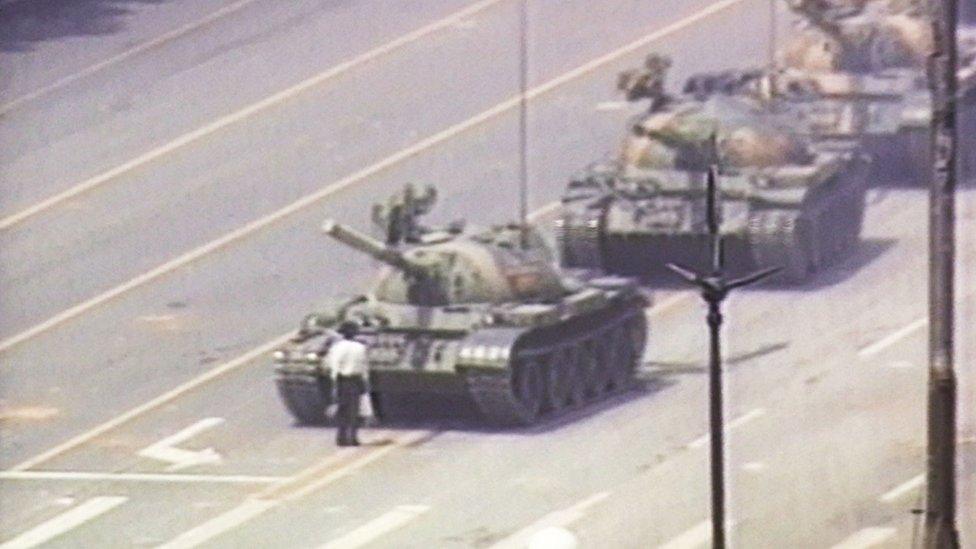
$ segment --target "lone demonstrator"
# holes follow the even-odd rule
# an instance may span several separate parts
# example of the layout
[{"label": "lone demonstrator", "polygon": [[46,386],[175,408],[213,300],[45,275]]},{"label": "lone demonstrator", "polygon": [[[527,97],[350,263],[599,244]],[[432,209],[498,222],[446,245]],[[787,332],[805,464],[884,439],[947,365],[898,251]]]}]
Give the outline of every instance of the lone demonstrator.
[{"label": "lone demonstrator", "polygon": [[342,323],[337,330],[343,338],[330,347],[326,360],[336,392],[338,402],[337,419],[338,426],[337,437],[337,446],[358,446],[359,406],[361,396],[366,392],[368,377],[367,347],[354,339],[358,332],[358,325],[352,321]]}]

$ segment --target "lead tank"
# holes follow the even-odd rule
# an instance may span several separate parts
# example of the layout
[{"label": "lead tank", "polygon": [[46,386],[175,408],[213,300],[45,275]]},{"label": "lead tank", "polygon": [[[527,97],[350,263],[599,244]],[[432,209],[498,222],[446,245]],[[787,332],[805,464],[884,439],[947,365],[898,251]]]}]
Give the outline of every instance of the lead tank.
[{"label": "lead tank", "polygon": [[534,227],[510,225],[481,230],[464,229],[459,223],[444,229],[432,229],[416,224],[415,214],[427,209],[413,207],[415,197],[432,195],[404,191],[393,203],[376,208],[386,237],[378,240],[330,220],[323,223],[323,231],[339,242],[386,264],[372,290],[333,309],[308,315],[295,337],[275,353],[276,384],[283,402],[299,423],[322,423],[331,400],[330,380],[322,365],[338,323],[351,320],[363,327],[359,338],[367,345],[371,389],[381,406],[388,394],[469,394],[482,414],[494,424],[523,425],[629,388],[645,347],[647,325],[644,310],[649,302],[632,279],[601,275],[581,280],[569,276],[555,267],[553,254]]},{"label": "lead tank", "polygon": [[[564,195],[556,232],[564,266],[594,268],[617,274],[638,275],[658,272],[665,263],[677,261],[700,266],[706,247],[705,188],[707,171],[712,164],[720,168],[721,229],[731,263],[738,268],[783,266],[785,279],[796,284],[844,255],[858,243],[863,218],[867,169],[871,163],[854,142],[815,143],[793,131],[796,120],[790,115],[744,95],[715,94],[698,98],[657,96],[649,112],[636,118],[617,158],[588,167],[571,181]],[[622,87],[637,83],[648,90],[661,88],[626,73],[619,82]],[[628,90],[630,99],[648,96]],[[649,59],[647,67],[666,67]]]},{"label": "lead tank", "polygon": [[[877,175],[884,178],[926,184],[931,170],[930,145],[931,100],[926,72],[927,60],[934,48],[932,28],[925,15],[924,2],[909,0],[840,1],[812,0],[790,0],[790,6],[801,18],[801,26],[781,52],[780,61],[785,70],[778,83],[784,97],[794,102],[808,119],[805,126],[811,134],[828,139],[860,138],[869,154],[876,159]],[[959,50],[961,117],[972,118],[975,109],[973,68],[976,64],[976,45],[970,37],[973,29],[960,30]],[[962,165],[966,176],[973,174],[972,139],[964,139]],[[804,94],[789,93],[797,89],[804,90]]]}]

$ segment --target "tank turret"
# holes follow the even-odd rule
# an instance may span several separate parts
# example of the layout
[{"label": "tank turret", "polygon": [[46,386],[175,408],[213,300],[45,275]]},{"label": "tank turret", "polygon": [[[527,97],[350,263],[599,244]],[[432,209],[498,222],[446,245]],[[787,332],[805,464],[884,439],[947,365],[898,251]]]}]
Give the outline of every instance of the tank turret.
[{"label": "tank turret", "polygon": [[[333,311],[318,313],[303,321],[304,333],[276,353],[276,379],[283,402],[300,423],[321,423],[330,398],[327,375],[322,370],[322,358],[328,353],[329,327],[350,320],[363,326],[362,339],[368,346],[371,386],[382,402],[385,394],[463,393],[470,395],[481,412],[494,423],[527,425],[543,415],[558,413],[628,387],[643,351],[647,324],[642,309],[649,303],[632,279],[602,276],[592,272],[571,277],[556,266],[554,257],[535,227],[507,224],[486,229],[427,228],[416,222],[422,210],[406,208],[395,216],[381,215],[380,221],[397,218],[402,226],[413,227],[408,238],[389,238],[388,244],[328,219],[321,228],[332,238],[385,264],[375,284],[362,296]],[[385,203],[402,205],[404,193]]]},{"label": "tank turret", "polygon": [[839,6],[820,0],[796,0],[790,2],[791,9],[800,16],[805,27],[795,34],[782,53],[782,64],[787,68],[815,72],[846,71],[864,74],[894,68],[906,68],[923,69],[934,44],[932,30],[922,12],[909,3],[903,5],[874,2],[867,5]]}]

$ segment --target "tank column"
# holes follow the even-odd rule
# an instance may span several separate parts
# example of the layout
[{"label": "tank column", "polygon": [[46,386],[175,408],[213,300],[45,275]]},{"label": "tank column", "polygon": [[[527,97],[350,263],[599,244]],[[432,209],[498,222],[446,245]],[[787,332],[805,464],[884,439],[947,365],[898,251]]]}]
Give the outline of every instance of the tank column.
[{"label": "tank column", "polygon": [[721,304],[732,290],[760,281],[779,271],[780,267],[768,268],[744,277],[728,280],[724,273],[724,256],[717,211],[717,168],[713,165],[708,173],[706,202],[712,269],[709,275],[701,275],[686,267],[668,262],[667,267],[698,288],[708,307],[707,321],[710,333],[709,399],[711,469],[712,547],[722,549],[726,548],[725,519],[724,446],[724,429],[721,352],[721,327],[723,320]]}]

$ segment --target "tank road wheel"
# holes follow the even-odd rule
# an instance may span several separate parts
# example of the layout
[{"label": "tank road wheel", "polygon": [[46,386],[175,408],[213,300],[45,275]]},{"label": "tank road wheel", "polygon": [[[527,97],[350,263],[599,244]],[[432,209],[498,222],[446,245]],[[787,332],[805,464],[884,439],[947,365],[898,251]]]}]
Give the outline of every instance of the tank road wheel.
[{"label": "tank road wheel", "polygon": [[512,386],[515,399],[520,408],[518,412],[521,423],[528,424],[535,420],[541,412],[545,394],[546,381],[543,376],[543,362],[537,359],[520,359],[514,365],[512,375]]},{"label": "tank road wheel", "polygon": [[568,388],[568,397],[567,402],[570,407],[575,408],[579,407],[585,404],[587,397],[587,387],[588,383],[585,359],[586,350],[584,344],[579,344],[570,348],[569,360],[567,362],[565,371]]},{"label": "tank road wheel", "polygon": [[597,355],[598,351],[598,341],[587,341],[580,345],[581,353],[579,360],[579,364],[581,375],[582,387],[584,398],[588,401],[596,399],[602,393],[602,389],[599,385],[598,377],[600,366]]},{"label": "tank road wheel", "polygon": [[572,355],[565,350],[560,350],[552,353],[544,370],[546,374],[545,384],[546,394],[546,407],[553,411],[559,411],[569,403],[570,388],[568,372],[568,366]]},{"label": "tank road wheel", "polygon": [[609,335],[607,363],[610,373],[609,383],[612,391],[622,391],[629,387],[632,381],[632,373],[631,365],[633,361],[633,354],[623,327],[616,327]]},{"label": "tank road wheel", "polygon": [[629,367],[632,371],[637,368],[643,360],[643,354],[646,343],[647,335],[647,318],[642,309],[630,319],[627,324],[627,328],[631,354]]},{"label": "tank road wheel", "polygon": [[594,377],[595,389],[598,394],[606,393],[613,390],[613,363],[614,357],[612,345],[612,337],[614,332],[612,330],[599,335],[593,342],[594,360],[595,364]]},{"label": "tank road wheel", "polygon": [[312,377],[300,377],[282,376],[276,378],[276,386],[281,399],[297,423],[304,425],[321,425],[326,423],[325,411],[330,402],[328,396],[330,392],[328,384]]}]

